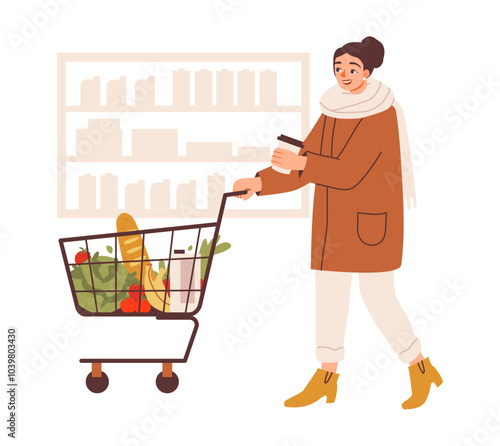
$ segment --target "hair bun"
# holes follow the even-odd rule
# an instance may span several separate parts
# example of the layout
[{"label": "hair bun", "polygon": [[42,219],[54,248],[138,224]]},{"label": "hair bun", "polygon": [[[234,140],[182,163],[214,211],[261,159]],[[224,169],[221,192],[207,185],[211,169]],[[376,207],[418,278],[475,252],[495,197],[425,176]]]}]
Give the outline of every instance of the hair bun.
[{"label": "hair bun", "polygon": [[369,52],[371,57],[370,58],[371,64],[373,68],[377,68],[381,66],[383,62],[385,50],[383,45],[380,41],[375,38],[371,36],[366,36],[361,42],[362,45],[365,46],[367,52]]},{"label": "hair bun", "polygon": [[344,54],[348,54],[361,60],[365,70],[368,70],[371,74],[374,68],[378,68],[382,65],[384,58],[384,45],[374,37],[369,36],[364,38],[361,42],[350,42],[335,51],[333,60],[335,65],[335,59]]}]

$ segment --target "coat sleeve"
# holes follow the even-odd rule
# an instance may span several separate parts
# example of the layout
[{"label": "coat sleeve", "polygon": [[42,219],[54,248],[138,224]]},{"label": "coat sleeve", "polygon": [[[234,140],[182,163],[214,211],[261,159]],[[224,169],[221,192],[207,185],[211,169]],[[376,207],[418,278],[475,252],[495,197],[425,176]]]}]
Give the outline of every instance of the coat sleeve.
[{"label": "coat sleeve", "polygon": [[352,190],[366,177],[382,155],[386,145],[391,143],[390,138],[397,134],[397,123],[394,116],[388,119],[386,114],[383,118],[362,119],[341,153],[336,157],[326,156],[310,152],[306,153],[307,161],[301,179],[307,182],[342,190]]},{"label": "coat sleeve", "polygon": [[[258,172],[257,172],[256,176],[261,177],[262,187],[261,191],[256,194],[259,195],[269,195],[289,192],[301,188],[310,182],[302,175],[303,171],[292,170],[288,175],[277,172],[271,166]],[[315,147],[319,147],[323,131],[325,116],[322,114],[309,134],[304,141],[304,147],[300,150],[299,155],[306,156],[309,150],[311,150]]]}]

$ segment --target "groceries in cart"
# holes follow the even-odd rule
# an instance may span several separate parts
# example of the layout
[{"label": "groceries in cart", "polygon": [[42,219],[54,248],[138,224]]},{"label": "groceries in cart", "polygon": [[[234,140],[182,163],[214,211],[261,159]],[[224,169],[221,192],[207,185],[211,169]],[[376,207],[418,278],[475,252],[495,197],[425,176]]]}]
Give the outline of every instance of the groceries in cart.
[{"label": "groceries in cart", "polygon": [[[118,232],[107,238],[102,238],[103,244],[93,252],[88,247],[90,239],[81,240],[86,246],[78,247],[74,253],[68,252],[70,258],[74,256],[74,263],[69,263],[71,280],[75,292],[77,304],[85,311],[92,314],[135,315],[144,315],[162,313],[189,313],[195,311],[199,302],[213,241],[205,238],[200,243],[200,229],[197,237],[187,246],[178,246],[174,238],[174,231],[165,230],[171,238],[167,251],[160,257],[151,259],[147,249],[157,247],[148,245],[148,231],[140,231],[133,217],[125,212],[118,216],[116,223]],[[229,250],[231,245],[225,242],[216,244],[214,255]],[[216,235],[219,243],[220,236]]]}]

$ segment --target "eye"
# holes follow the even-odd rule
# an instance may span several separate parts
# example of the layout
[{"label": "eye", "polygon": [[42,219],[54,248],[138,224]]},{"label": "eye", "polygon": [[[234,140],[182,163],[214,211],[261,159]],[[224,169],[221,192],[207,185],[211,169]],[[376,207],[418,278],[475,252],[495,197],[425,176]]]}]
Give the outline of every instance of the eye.
[{"label": "eye", "polygon": [[338,67],[334,70],[338,73],[340,73],[342,70],[342,68]]},{"label": "eye", "polygon": [[352,74],[357,74],[357,71],[355,69],[351,69],[350,72]]}]

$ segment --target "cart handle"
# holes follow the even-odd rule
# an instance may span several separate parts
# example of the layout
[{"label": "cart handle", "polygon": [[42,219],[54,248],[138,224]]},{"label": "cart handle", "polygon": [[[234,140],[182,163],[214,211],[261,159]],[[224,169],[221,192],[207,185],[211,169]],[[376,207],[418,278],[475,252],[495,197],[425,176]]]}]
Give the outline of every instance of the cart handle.
[{"label": "cart handle", "polygon": [[216,224],[212,243],[207,266],[205,274],[206,281],[204,281],[204,285],[206,288],[206,283],[208,280],[211,267],[219,234],[221,224],[225,208],[226,201],[228,197],[232,197],[240,195],[245,195],[249,192],[246,190],[241,190],[239,191],[227,192],[223,194]]},{"label": "cart handle", "polygon": [[[248,191],[246,190],[241,190],[239,191],[227,192],[223,194],[217,220],[216,228],[214,238],[215,236],[215,240],[217,240],[217,238],[221,223],[223,215],[225,208],[226,201],[228,197],[232,197],[240,195],[244,195],[248,193]],[[215,246],[216,242],[215,242],[212,247],[215,248]]]},{"label": "cart handle", "polygon": [[248,191],[246,190],[242,190],[240,191],[228,192],[223,194],[223,197],[230,197],[240,195],[244,195],[248,193]]}]

